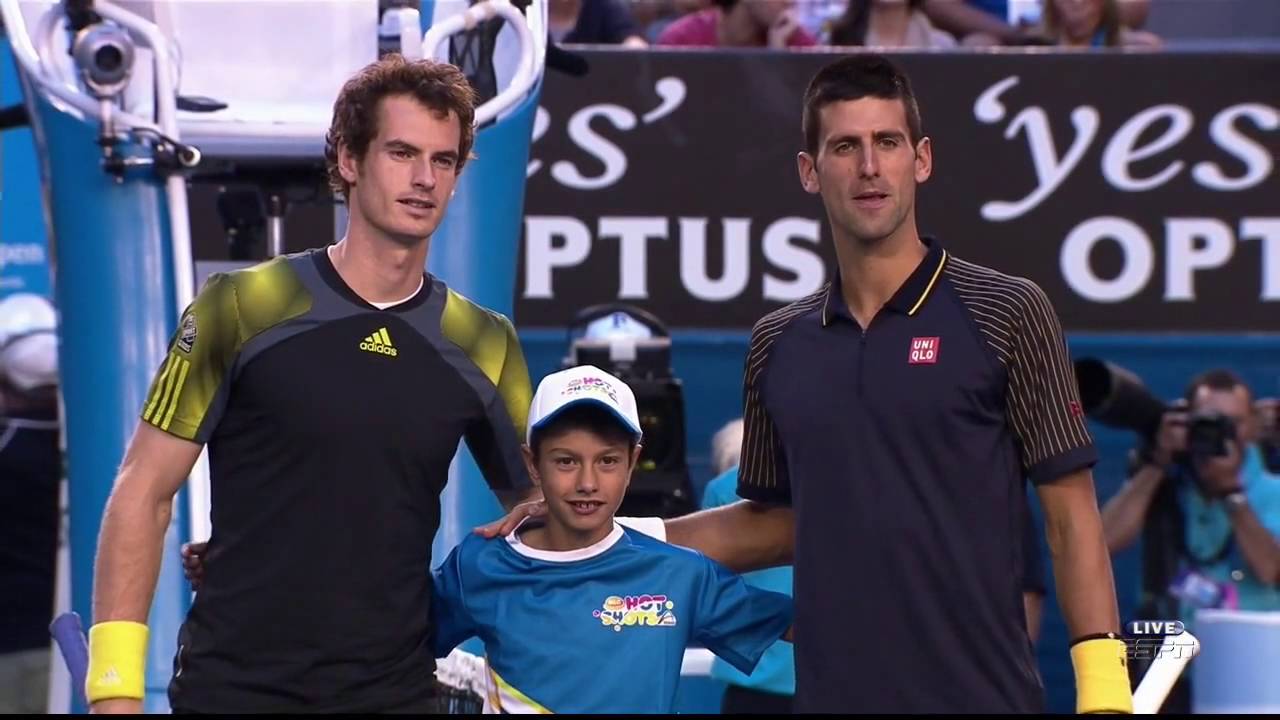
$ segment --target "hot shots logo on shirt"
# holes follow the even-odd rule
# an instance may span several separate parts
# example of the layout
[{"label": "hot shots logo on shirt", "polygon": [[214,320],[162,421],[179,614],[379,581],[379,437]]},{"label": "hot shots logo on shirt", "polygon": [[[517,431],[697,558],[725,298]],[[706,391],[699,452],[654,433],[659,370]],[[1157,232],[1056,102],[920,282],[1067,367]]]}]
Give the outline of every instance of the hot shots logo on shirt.
[{"label": "hot shots logo on shirt", "polygon": [[598,618],[605,627],[612,627],[615,632],[619,632],[626,626],[670,627],[675,626],[677,621],[674,612],[674,602],[664,594],[646,595],[611,596],[605,599],[601,609],[593,611],[593,617]]}]

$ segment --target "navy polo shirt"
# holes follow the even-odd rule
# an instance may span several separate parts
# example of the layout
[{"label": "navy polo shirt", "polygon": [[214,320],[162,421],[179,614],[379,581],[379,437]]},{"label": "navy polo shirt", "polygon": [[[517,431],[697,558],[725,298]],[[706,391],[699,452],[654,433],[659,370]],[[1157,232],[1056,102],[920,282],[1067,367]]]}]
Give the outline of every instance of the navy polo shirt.
[{"label": "navy polo shirt", "polygon": [[928,238],[928,255],[864,331],[846,308],[838,278],[821,291],[763,317],[753,329],[744,378],[745,427],[738,493],[747,499],[792,505],[795,513],[796,712],[1042,712],[1043,695],[1025,625],[1023,593],[1027,481],[1042,483],[1093,465],[1097,456],[1082,414],[1074,374],[1059,321],[1044,292],[1036,284],[955,257]]}]

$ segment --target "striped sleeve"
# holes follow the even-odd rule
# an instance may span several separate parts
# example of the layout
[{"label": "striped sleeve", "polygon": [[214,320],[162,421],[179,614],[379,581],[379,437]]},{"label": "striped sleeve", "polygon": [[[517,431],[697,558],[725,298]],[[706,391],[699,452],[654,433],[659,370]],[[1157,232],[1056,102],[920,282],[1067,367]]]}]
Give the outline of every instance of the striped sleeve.
[{"label": "striped sleeve", "polygon": [[1007,370],[1006,404],[1009,421],[1019,446],[1023,471],[1032,483],[1043,483],[1097,463],[1097,452],[1083,416],[1075,374],[1060,321],[1046,294],[1038,285],[1026,279],[1009,276],[954,258],[949,264],[951,280],[992,349]]},{"label": "striped sleeve", "polygon": [[226,395],[224,387],[239,348],[239,323],[235,286],[226,274],[214,274],[184,313],[161,365],[153,377],[141,414],[142,421],[180,438],[203,444],[217,423]]},{"label": "striped sleeve", "polygon": [[744,396],[743,437],[738,474],[738,495],[742,498],[764,502],[791,504],[791,483],[781,442],[767,406],[762,388],[770,347],[791,316],[780,311],[766,316],[759,321],[753,330],[744,371],[743,390]]}]

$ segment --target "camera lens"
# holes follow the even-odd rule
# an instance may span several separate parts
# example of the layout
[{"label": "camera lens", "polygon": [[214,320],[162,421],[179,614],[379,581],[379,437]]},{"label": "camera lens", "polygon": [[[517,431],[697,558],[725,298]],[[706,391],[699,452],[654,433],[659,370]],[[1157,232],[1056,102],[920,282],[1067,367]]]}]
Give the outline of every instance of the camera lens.
[{"label": "camera lens", "polygon": [[108,73],[115,73],[122,66],[124,58],[120,48],[114,45],[106,45],[96,50],[94,54],[94,62],[97,68]]},{"label": "camera lens", "polygon": [[125,31],[115,26],[100,23],[91,26],[78,33],[73,44],[73,54],[82,78],[90,93],[99,98],[113,97],[122,91],[127,83],[134,60],[134,49],[133,42]]}]

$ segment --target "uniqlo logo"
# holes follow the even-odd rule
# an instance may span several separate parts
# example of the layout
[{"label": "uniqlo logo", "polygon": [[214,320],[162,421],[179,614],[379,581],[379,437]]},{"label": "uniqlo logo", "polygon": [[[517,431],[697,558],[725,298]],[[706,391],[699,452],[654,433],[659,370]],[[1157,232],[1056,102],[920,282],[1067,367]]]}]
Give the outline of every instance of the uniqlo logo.
[{"label": "uniqlo logo", "polygon": [[917,337],[912,339],[909,356],[909,364],[933,364],[937,362],[939,351],[940,341],[940,337]]}]

